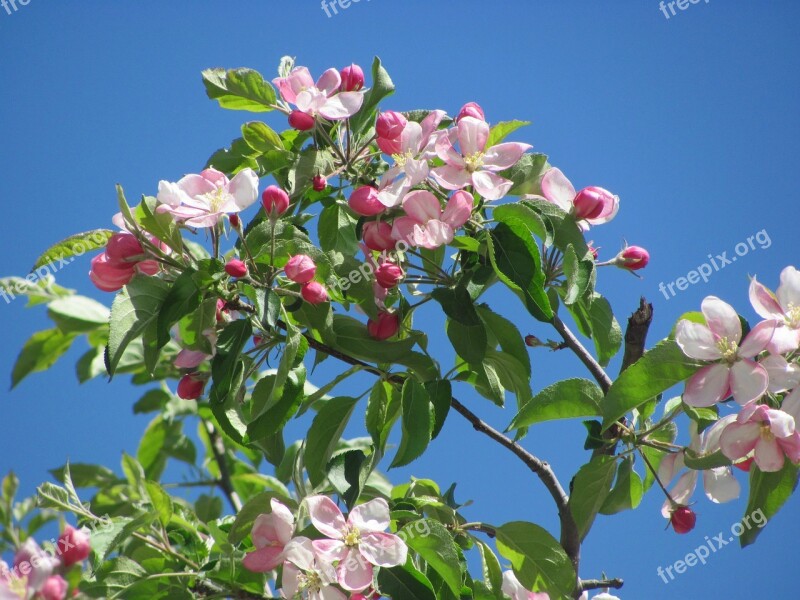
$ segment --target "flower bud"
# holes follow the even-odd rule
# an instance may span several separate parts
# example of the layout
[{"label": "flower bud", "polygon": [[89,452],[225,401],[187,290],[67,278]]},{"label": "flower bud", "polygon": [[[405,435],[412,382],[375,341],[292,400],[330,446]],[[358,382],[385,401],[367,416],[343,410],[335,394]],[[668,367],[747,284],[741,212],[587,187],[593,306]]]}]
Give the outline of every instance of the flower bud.
[{"label": "flower bud", "polygon": [[396,243],[392,236],[392,228],[390,224],[383,221],[370,221],[363,224],[362,234],[364,243],[368,249],[381,252],[393,249]]},{"label": "flower bud", "polygon": [[261,204],[268,215],[281,215],[289,209],[289,195],[276,185],[271,185],[261,193]]},{"label": "flower bud", "polygon": [[161,266],[159,262],[155,260],[147,260],[136,263],[135,270],[140,273],[147,275],[152,276],[156,274],[160,271]]},{"label": "flower bud", "polygon": [[469,102],[461,108],[455,120],[456,123],[465,117],[472,117],[485,122],[485,115],[483,110],[480,105],[474,102]]},{"label": "flower bud", "polygon": [[696,522],[696,515],[689,507],[681,506],[672,511],[670,518],[670,522],[675,532],[679,534],[684,534],[689,532],[694,529]]},{"label": "flower bud", "polygon": [[68,584],[65,579],[58,575],[54,575],[45,580],[44,584],[39,591],[39,596],[44,600],[65,600],[68,589]]},{"label": "flower bud", "polygon": [[227,313],[226,304],[222,299],[218,299],[216,305],[216,319],[217,323],[225,321],[225,315],[222,313]]},{"label": "flower bud", "polygon": [[84,560],[89,556],[91,548],[89,537],[83,530],[79,530],[74,528],[67,524],[58,539],[58,548],[61,552],[60,556],[64,565],[68,567]]},{"label": "flower bud", "polygon": [[395,263],[387,261],[380,264],[375,271],[375,278],[377,283],[382,287],[386,289],[390,289],[396,286],[403,278],[405,274],[402,268]]},{"label": "flower bud", "polygon": [[376,121],[376,133],[378,137],[388,140],[395,140],[399,138],[406,126],[408,122],[407,118],[400,113],[393,111],[381,112]]},{"label": "flower bud", "polygon": [[229,221],[232,228],[238,229],[241,223],[240,217],[235,213],[233,213],[229,215]]},{"label": "flower bud", "polygon": [[341,91],[347,92],[360,90],[363,88],[365,81],[364,73],[361,67],[355,64],[351,64],[340,71],[341,81]]},{"label": "flower bud", "polygon": [[534,335],[527,335],[524,339],[526,345],[530,347],[538,347],[544,344]]},{"label": "flower bud", "polygon": [[399,314],[382,311],[380,311],[376,320],[370,319],[367,324],[367,328],[370,336],[380,341],[385,340],[393,336],[398,332],[400,325]]},{"label": "flower bud", "polygon": [[323,303],[328,301],[329,297],[326,288],[321,284],[315,281],[311,281],[302,286],[301,290],[301,294],[304,300],[314,305]]},{"label": "flower bud", "polygon": [[374,216],[383,212],[387,208],[380,201],[378,197],[378,190],[370,186],[364,186],[355,190],[351,195],[349,199],[349,205],[352,210],[358,214],[364,216]]},{"label": "flower bud", "polygon": [[288,120],[290,126],[295,129],[301,131],[309,131],[315,127],[315,120],[313,116],[299,110],[295,110],[290,113]]},{"label": "flower bud", "polygon": [[611,212],[616,201],[616,197],[609,191],[599,187],[593,186],[585,188],[578,193],[573,201],[574,209],[574,215],[576,220],[588,220],[595,219]]},{"label": "flower bud", "polygon": [[188,400],[196,400],[202,395],[206,384],[206,380],[196,374],[188,374],[182,377],[177,386],[177,394],[181,399]]},{"label": "flower bud", "polygon": [[290,258],[285,267],[285,275],[291,280],[297,283],[304,284],[309,282],[314,278],[316,271],[316,266],[313,260],[308,255],[296,255]]},{"label": "flower bud", "polygon": [[116,268],[128,267],[133,263],[142,258],[145,252],[141,244],[135,236],[126,232],[113,234],[107,243],[105,252],[108,258],[107,260],[110,265]]},{"label": "flower bud", "polygon": [[633,271],[645,268],[649,262],[650,257],[648,252],[643,248],[636,246],[628,246],[619,253],[612,262],[615,266]]},{"label": "flower bud", "polygon": [[400,137],[393,139],[378,137],[376,142],[380,150],[385,154],[391,156],[397,155],[403,153],[403,147]]},{"label": "flower bud", "polygon": [[89,277],[96,287],[102,291],[113,292],[120,290],[124,286],[128,284],[135,274],[135,265],[132,263],[119,267],[109,264],[108,256],[105,252],[94,257],[91,262]]},{"label": "flower bud", "polygon": [[327,180],[325,176],[318,174],[313,178],[312,183],[312,187],[314,191],[320,192],[324,190],[327,186]]},{"label": "flower bud", "polygon": [[226,263],[225,268],[226,273],[232,277],[236,278],[240,278],[246,276],[248,272],[246,264],[242,261],[238,259],[231,259]]}]

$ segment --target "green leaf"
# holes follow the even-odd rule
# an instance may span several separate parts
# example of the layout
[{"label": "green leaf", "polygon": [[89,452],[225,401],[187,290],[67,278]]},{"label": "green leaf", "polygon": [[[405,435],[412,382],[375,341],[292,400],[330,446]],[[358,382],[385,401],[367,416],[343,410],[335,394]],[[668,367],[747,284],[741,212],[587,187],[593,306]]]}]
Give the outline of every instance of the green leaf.
[{"label": "green leaf", "polygon": [[[249,424],[247,430],[249,440],[256,440],[264,439],[281,431],[285,425],[297,412],[304,398],[303,390],[305,382],[305,367],[301,367],[290,372],[282,390],[275,390],[275,376],[263,377],[258,383],[252,394],[254,402],[264,402],[268,404],[265,411]],[[268,394],[268,398],[256,399],[264,394]],[[275,397],[274,393],[280,393],[280,397]]]},{"label": "green leaf", "polygon": [[505,597],[502,590],[503,579],[502,576],[502,570],[499,561],[493,551],[485,542],[476,539],[475,541],[481,556],[483,578],[487,589],[492,592],[493,597],[499,600],[504,600]]},{"label": "green leaf", "polygon": [[447,336],[457,354],[463,359],[471,364],[478,364],[482,362],[486,356],[488,339],[485,326],[481,323],[476,325],[468,326],[448,318],[446,325]]},{"label": "green leaf", "polygon": [[125,592],[130,588],[142,582],[148,575],[146,570],[136,562],[126,556],[119,556],[107,562],[100,564],[96,570],[92,579],[81,581],[80,590],[91,598],[111,598]]},{"label": "green leaf", "polygon": [[284,151],[283,142],[278,134],[265,123],[258,121],[252,121],[242,125],[242,130],[243,138],[248,145],[255,150],[264,153],[272,151]]},{"label": "green leaf", "polygon": [[625,370],[613,384],[601,404],[604,418],[603,429],[605,430],[628,412],[638,407],[677,384],[687,379],[699,369],[699,365],[691,359],[685,356],[680,348],[674,340],[666,339],[647,352],[636,362]]},{"label": "green leaf", "polygon": [[588,316],[591,324],[592,336],[597,355],[598,362],[605,367],[621,348],[623,337],[621,328],[615,317],[608,301],[599,294],[595,294],[588,310]]},{"label": "green leaf", "polygon": [[540,321],[552,321],[553,311],[544,288],[545,277],[537,244],[527,226],[520,219],[510,218],[496,226],[489,237],[490,259],[497,275],[505,284],[520,296],[529,312]]},{"label": "green leaf", "polygon": [[60,269],[64,263],[70,263],[74,261],[74,258],[82,256],[88,252],[105,247],[108,241],[115,232],[107,229],[96,229],[91,231],[75,234],[65,239],[52,246],[37,259],[31,271],[58,261]]},{"label": "green leaf", "polygon": [[373,116],[380,102],[394,92],[395,87],[388,73],[382,65],[379,58],[375,56],[372,66],[372,86],[365,94],[362,106],[358,113],[351,118],[351,126],[352,130],[359,134],[364,133],[364,129],[373,122]]},{"label": "green leaf", "polygon": [[228,534],[228,540],[231,544],[238,545],[250,534],[252,526],[256,519],[261,514],[267,514],[271,513],[271,499],[276,498],[287,504],[286,500],[274,492],[268,491],[259,494],[248,500],[237,514]]},{"label": "green leaf", "polygon": [[509,169],[501,173],[502,176],[512,181],[514,185],[507,195],[518,196],[532,194],[541,194],[540,182],[543,175],[550,167],[547,161],[547,155],[536,153],[523,154],[522,159]]},{"label": "green leaf", "polygon": [[195,512],[198,518],[205,523],[210,523],[210,522],[220,518],[223,510],[223,503],[221,498],[217,496],[210,496],[202,493],[195,502]]},{"label": "green leaf", "polygon": [[82,333],[92,331],[108,324],[110,312],[106,306],[90,298],[83,296],[74,295],[55,300],[48,305],[48,315],[63,333]]},{"label": "green leaf", "polygon": [[692,448],[687,448],[684,454],[684,463],[689,469],[698,470],[708,470],[720,467],[730,466],[733,462],[723,454],[722,449],[710,454],[703,455],[697,454]]},{"label": "green leaf", "polygon": [[523,406],[510,425],[508,429],[517,429],[550,420],[586,417],[601,416],[600,403],[603,397],[602,390],[593,382],[583,379],[568,379],[554,384],[544,389]]},{"label": "green leaf", "polygon": [[436,595],[430,582],[427,577],[414,567],[410,555],[405,565],[391,568],[381,568],[378,574],[378,584],[382,595],[397,600],[437,600]]},{"label": "green leaf", "polygon": [[173,508],[171,498],[159,484],[153,481],[145,481],[145,487],[151,502],[162,525],[166,528],[172,518]]},{"label": "green leaf", "polygon": [[633,470],[633,459],[629,457],[620,461],[617,472],[616,482],[613,488],[606,498],[601,507],[599,512],[605,515],[609,515],[636,508],[640,504],[644,491],[643,483],[641,478],[637,472]]},{"label": "green leaf", "polygon": [[287,182],[288,190],[292,196],[311,186],[313,178],[320,173],[329,173],[333,170],[334,162],[334,158],[332,152],[328,149],[322,149],[318,150],[310,146],[303,149],[298,155],[287,176]]},{"label": "green leaf", "polygon": [[171,339],[171,328],[182,318],[192,313],[199,308],[202,298],[202,291],[196,280],[196,271],[192,269],[186,269],[176,278],[163,302],[163,307],[159,311],[157,319],[157,347],[160,351]]},{"label": "green leaf", "polygon": [[328,480],[347,505],[348,509],[352,509],[360,496],[372,469],[373,460],[367,457],[362,450],[355,449],[340,453],[333,457],[328,466]]},{"label": "green leaf", "polygon": [[575,520],[581,539],[585,538],[591,527],[596,515],[602,506],[609,494],[616,470],[616,462],[613,457],[598,455],[585,465],[580,468],[573,481],[572,491],[569,501],[569,507]]},{"label": "green leaf", "polygon": [[401,410],[401,394],[395,387],[379,379],[372,388],[369,398],[365,415],[366,429],[371,436],[376,447],[382,452],[384,452],[391,429]]},{"label": "green leaf", "polygon": [[494,208],[493,213],[493,217],[500,222],[504,222],[510,219],[515,219],[523,222],[533,235],[537,236],[540,240],[549,245],[552,241],[552,233],[542,216],[530,207],[520,202],[511,202],[509,203],[500,205]]},{"label": "green leaf", "polygon": [[364,324],[350,317],[342,315],[333,315],[333,328],[336,339],[337,347],[349,355],[368,362],[387,363],[402,362],[410,353],[416,342],[414,338],[408,338],[397,341],[377,341],[370,336]]},{"label": "green leaf", "polygon": [[593,261],[584,261],[580,260],[573,245],[569,244],[563,255],[563,261],[562,265],[566,281],[566,292],[563,298],[564,304],[569,305],[573,304],[582,298],[586,293],[592,281],[593,265]]},{"label": "green leaf", "polygon": [[50,368],[70,347],[75,338],[75,334],[62,332],[58,327],[34,333],[26,343],[18,356],[12,371],[12,389],[31,373],[44,371]]},{"label": "green leaf", "polygon": [[531,373],[530,357],[524,339],[518,329],[511,321],[492,311],[487,306],[476,306],[477,313],[486,326],[488,332],[499,344],[503,352],[515,358],[523,368],[527,376],[530,377]]},{"label": "green leaf", "polygon": [[347,397],[338,397],[330,400],[321,408],[315,417],[308,432],[304,458],[305,464],[311,484],[315,487],[320,485],[326,478],[326,468],[359,399]]},{"label": "green leaf", "polygon": [[355,228],[356,222],[348,210],[338,202],[334,202],[320,211],[318,226],[318,234],[321,248],[327,252],[335,251],[347,255],[355,255],[358,251],[358,241]]},{"label": "green leaf", "polygon": [[576,581],[575,571],[569,558],[559,543],[546,530],[532,523],[522,522],[510,522],[498,528],[496,540],[499,553],[511,563],[515,574],[523,586],[529,590],[545,590],[553,597],[571,597]]},{"label": "green leaf", "polygon": [[[119,481],[118,477],[109,469],[103,466],[78,463],[70,463],[68,467],[71,479],[74,486],[79,488],[96,487],[103,487],[111,485]],[[64,481],[67,470],[67,465],[49,471],[54,477],[60,481]]]},{"label": "green leaf", "polygon": [[794,492],[797,486],[799,472],[798,467],[787,460],[781,471],[768,473],[760,471],[754,464],[750,473],[750,492],[744,519],[741,525],[743,532],[740,538],[740,543],[743,548],[755,542],[762,529],[770,519],[774,517]]},{"label": "green leaf", "polygon": [[173,217],[168,213],[161,213],[156,210],[159,203],[155,197],[148,196],[143,198],[141,203],[137,206],[134,212],[135,218],[141,227],[179,253],[183,253],[183,240],[179,229]]},{"label": "green leaf", "polygon": [[137,275],[118,294],[112,304],[108,347],[107,366],[109,374],[113,376],[125,350],[132,341],[142,336],[150,329],[155,343],[155,329],[160,310],[169,291],[169,284],[160,279],[143,275]]},{"label": "green leaf", "polygon": [[214,68],[202,71],[203,79],[207,94],[210,99],[216,99],[222,108],[237,110],[246,110],[252,112],[267,112],[273,110],[276,102],[276,96],[275,91],[271,84],[264,80],[263,76],[254,70],[242,68],[227,70],[220,68]]},{"label": "green leaf", "polygon": [[451,408],[452,392],[452,387],[449,380],[441,379],[426,382],[425,387],[434,410],[434,426],[432,432],[431,439],[435,439],[441,431]]},{"label": "green leaf", "polygon": [[252,336],[252,325],[248,319],[239,319],[226,325],[219,335],[217,346],[217,353],[212,362],[212,370],[213,386],[209,395],[211,403],[223,403],[235,396],[242,384],[243,368],[241,361],[241,354],[245,346],[249,343]]},{"label": "green leaf", "polygon": [[95,566],[107,560],[109,556],[135,532],[149,526],[157,516],[153,512],[139,513],[136,517],[112,517],[109,523],[93,532],[91,540],[92,552],[97,558],[94,562]]},{"label": "green leaf", "polygon": [[523,127],[532,124],[528,121],[513,120],[499,122],[491,128],[489,137],[486,146],[490,147],[500,143],[513,132]]},{"label": "green leaf", "polygon": [[414,379],[410,378],[405,381],[402,391],[402,436],[399,448],[390,468],[405,466],[423,454],[431,440],[434,424],[434,411],[428,393],[422,385]]},{"label": "green leaf", "polygon": [[[435,570],[457,598],[460,597],[462,585],[462,573],[459,548],[455,543],[451,534],[441,523],[432,519],[423,519],[406,524],[400,531],[401,536],[408,546],[425,560],[429,567]],[[419,531],[424,531],[426,535],[421,535]]]}]

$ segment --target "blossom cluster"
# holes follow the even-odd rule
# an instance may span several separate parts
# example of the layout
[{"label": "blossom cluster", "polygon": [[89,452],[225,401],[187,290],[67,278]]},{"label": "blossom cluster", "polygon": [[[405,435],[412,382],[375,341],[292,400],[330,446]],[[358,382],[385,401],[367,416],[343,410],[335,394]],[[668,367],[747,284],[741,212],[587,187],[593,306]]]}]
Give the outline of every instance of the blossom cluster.
[{"label": "blossom cluster", "polygon": [[252,526],[251,537],[256,550],[245,555],[243,564],[248,570],[259,573],[270,572],[282,566],[282,597],[289,598],[303,597],[312,600],[343,600],[347,598],[346,591],[352,600],[372,597],[374,593],[374,567],[393,567],[405,564],[408,548],[401,537],[385,532],[390,522],[389,507],[385,500],[378,498],[354,507],[346,519],[336,504],[329,497],[317,495],[306,498],[305,503],[311,523],[323,537],[312,540],[304,536],[295,536],[296,523],[294,514],[278,500],[271,499],[271,512],[259,515]]}]

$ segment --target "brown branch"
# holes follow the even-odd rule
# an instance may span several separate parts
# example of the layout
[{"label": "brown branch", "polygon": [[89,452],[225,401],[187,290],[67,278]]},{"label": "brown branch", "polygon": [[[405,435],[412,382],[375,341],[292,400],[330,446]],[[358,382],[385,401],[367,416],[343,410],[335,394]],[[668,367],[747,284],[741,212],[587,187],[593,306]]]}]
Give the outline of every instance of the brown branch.
[{"label": "brown branch", "polygon": [[593,376],[604,393],[607,393],[613,383],[599,363],[595,359],[560,318],[555,314],[552,324],[562,337],[565,343],[576,355],[584,364]]},{"label": "brown branch", "polygon": [[226,457],[226,448],[223,440],[212,423],[202,420],[209,437],[210,447],[215,460],[218,465],[220,476],[218,484],[236,514],[242,509],[242,503],[238,495],[234,490]]},{"label": "brown branch", "polygon": [[640,297],[640,307],[629,317],[625,335],[625,346],[622,364],[620,372],[622,372],[642,357],[645,351],[646,338],[653,318],[653,306],[644,297]]},{"label": "brown branch", "polygon": [[624,581],[618,578],[613,579],[591,580],[580,580],[580,591],[608,588],[619,589],[623,587]]}]

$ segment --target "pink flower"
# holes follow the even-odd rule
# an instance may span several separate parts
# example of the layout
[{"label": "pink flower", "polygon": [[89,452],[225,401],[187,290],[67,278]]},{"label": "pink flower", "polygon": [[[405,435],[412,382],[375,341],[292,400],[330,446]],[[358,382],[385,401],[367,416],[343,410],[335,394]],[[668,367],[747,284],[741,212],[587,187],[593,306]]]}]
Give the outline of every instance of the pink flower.
[{"label": "pink flower", "polygon": [[550,600],[550,596],[544,592],[532,592],[524,588],[517,578],[511,570],[506,570],[503,574],[502,592],[511,598],[511,600]]},{"label": "pink flower", "polygon": [[800,463],[800,434],[796,430],[794,416],[782,410],[772,409],[764,405],[752,404],[741,411],[736,421],[727,426],[721,435],[720,442],[723,454],[731,460],[738,460],[753,452],[756,465],[762,472],[775,472],[781,470],[787,456],[792,463]]},{"label": "pink flower", "polygon": [[290,599],[302,598],[309,600],[347,600],[347,596],[334,586],[337,582],[337,575],[335,569],[326,561],[320,557],[312,541],[304,537],[297,537],[290,541],[284,549],[286,559],[283,570],[281,596]]},{"label": "pink flower", "polygon": [[577,193],[572,184],[558,168],[551,168],[544,175],[541,182],[542,193],[545,200],[557,205],[563,210],[573,215],[581,229],[585,231],[589,229],[591,225],[598,225],[606,223],[612,220],[618,211],[619,207],[619,198],[603,188],[593,186],[584,189]]},{"label": "pink flower", "polygon": [[400,217],[394,220],[392,234],[396,240],[402,240],[410,245],[433,249],[451,242],[454,236],[455,230],[463,225],[469,220],[473,206],[473,198],[469,193],[462,191],[457,192],[451,196],[443,212],[439,202],[432,193],[424,190],[417,190],[407,194],[403,203],[403,208],[408,216]]},{"label": "pink flower", "polygon": [[203,393],[207,380],[195,373],[184,375],[180,380],[177,387],[177,394],[179,398],[186,400],[197,400]]},{"label": "pink flower", "polygon": [[401,538],[393,534],[383,533],[390,523],[390,512],[387,502],[381,498],[377,498],[356,507],[350,512],[346,521],[337,505],[327,496],[313,496],[306,498],[310,519],[317,530],[332,539],[314,540],[313,545],[320,556],[332,561],[339,561],[336,568],[339,584],[348,591],[360,591],[371,585],[373,578],[373,566],[392,567],[405,564],[407,555],[407,546]]},{"label": "pink flower", "polygon": [[383,288],[388,289],[394,288],[404,278],[405,274],[402,268],[396,264],[390,261],[386,261],[381,263],[375,271],[375,278],[377,283]]},{"label": "pink flower", "polygon": [[364,86],[365,82],[364,72],[360,66],[355,64],[351,64],[340,71],[341,83],[341,91],[348,92],[361,90]]},{"label": "pink flower", "polygon": [[650,260],[650,256],[647,250],[638,246],[627,246],[614,258],[612,262],[615,266],[632,271],[640,270],[646,267]]},{"label": "pink flower", "polygon": [[176,183],[164,181],[159,182],[158,200],[161,204],[156,208],[157,212],[171,214],[176,220],[184,223],[188,226],[202,228],[215,226],[226,214],[237,213],[247,208],[257,200],[259,178],[251,168],[245,168],[230,180],[222,173],[214,169],[207,169],[198,174],[187,175]]},{"label": "pink flower", "polygon": [[[527,144],[511,142],[500,144],[487,148],[490,129],[486,122],[470,116],[462,117],[448,136],[439,137],[436,147],[438,155],[447,165],[432,170],[432,176],[441,186],[450,190],[459,190],[468,185],[473,185],[477,192],[488,200],[498,200],[507,194],[514,184],[496,173],[509,168],[518,162],[522,156],[531,146]],[[459,150],[454,149],[457,141]]]},{"label": "pink flower", "polygon": [[675,338],[677,343],[688,357],[699,360],[716,362],[701,369],[688,380],[683,398],[686,403],[695,407],[709,407],[732,395],[739,404],[744,405],[761,397],[767,390],[769,381],[768,372],[764,367],[750,359],[764,350],[772,337],[775,326],[774,321],[765,321],[759,324],[742,341],[742,326],[736,311],[728,304],[716,297],[710,295],[702,302],[702,310],[708,326],[681,319],[677,326]]},{"label": "pink flower", "polygon": [[293,110],[289,115],[288,122],[291,127],[299,131],[309,131],[316,126],[315,117],[300,110]]},{"label": "pink flower", "polygon": [[[379,138],[378,145],[381,146],[380,139],[391,141],[397,140],[400,136],[408,123],[407,118],[400,113],[393,111],[386,111],[380,113],[376,120],[376,134]],[[385,152],[392,155],[396,152]]]},{"label": "pink flower", "polygon": [[126,232],[120,232],[111,236],[106,245],[105,252],[107,256],[107,261],[109,265],[115,268],[126,268],[138,262],[144,258],[145,252],[141,244],[133,234]]},{"label": "pink flower", "polygon": [[82,561],[88,558],[91,548],[89,536],[82,530],[66,525],[58,540],[58,547],[62,562],[68,567],[74,564]]},{"label": "pink flower", "polygon": [[271,512],[259,515],[252,526],[251,537],[257,550],[247,553],[243,560],[243,566],[252,572],[263,573],[275,570],[285,559],[284,549],[291,539],[295,528],[295,519],[291,511],[277,499],[271,498]]},{"label": "pink flower", "polygon": [[288,195],[284,190],[277,186],[271,185],[266,188],[262,194],[262,204],[267,215],[274,215],[278,216],[284,214],[290,206],[290,199]]},{"label": "pink flower", "polygon": [[300,254],[291,257],[284,268],[287,278],[296,283],[304,284],[309,282],[314,278],[316,271],[316,266],[312,258],[306,255]]},{"label": "pink flower", "polygon": [[64,600],[68,590],[68,585],[67,581],[58,575],[47,578],[39,592],[43,600]]},{"label": "pink flower", "polygon": [[325,287],[321,284],[315,281],[311,281],[303,285],[301,289],[301,296],[305,301],[315,305],[329,301],[329,296]]},{"label": "pink flower", "polygon": [[356,189],[351,195],[348,201],[349,206],[353,211],[362,216],[374,216],[385,211],[386,207],[378,198],[378,190],[371,186],[363,186]]},{"label": "pink flower", "polygon": [[384,221],[369,221],[363,224],[362,233],[363,241],[369,250],[381,252],[393,249],[396,243],[392,236],[392,226],[388,223]]},{"label": "pink flower", "polygon": [[38,591],[59,565],[60,561],[42,550],[33,538],[28,538],[19,548],[15,554],[14,559],[14,566],[20,574],[26,576],[27,586],[30,590]]},{"label": "pink flower", "polygon": [[398,314],[385,311],[380,311],[376,320],[370,319],[367,324],[368,331],[371,337],[380,341],[387,339],[395,335],[398,331],[400,326],[400,322]]},{"label": "pink flower", "polygon": [[693,510],[687,506],[680,506],[671,511],[670,517],[670,523],[677,534],[684,534],[688,533],[695,528],[697,517]]},{"label": "pink flower", "polygon": [[427,179],[430,172],[429,161],[436,157],[437,140],[446,132],[436,130],[445,115],[444,111],[436,110],[429,113],[421,123],[407,122],[398,138],[392,141],[390,147],[379,139],[379,145],[385,152],[390,149],[395,164],[381,177],[379,197],[381,203],[388,207],[399,206],[407,192]]},{"label": "pink flower", "polygon": [[469,102],[462,107],[455,119],[456,123],[465,117],[472,117],[485,122],[485,115],[483,110],[480,105],[475,102]]},{"label": "pink flower", "polygon": [[92,259],[89,277],[93,284],[102,291],[111,292],[117,291],[129,283],[134,276],[136,272],[134,263],[120,266],[115,266],[111,264],[107,253],[103,252]]},{"label": "pink flower", "polygon": [[772,354],[782,354],[796,350],[800,345],[800,272],[794,266],[788,266],[782,272],[780,278],[781,282],[776,295],[753,277],[750,288],[750,301],[757,314],[764,318],[777,320],[780,326],[776,328],[775,333],[767,348]]},{"label": "pink flower", "polygon": [[340,120],[348,118],[358,112],[363,102],[364,91],[349,91],[339,92],[342,85],[342,78],[339,72],[332,68],[324,72],[320,78],[315,83],[306,67],[297,67],[292,70],[287,78],[274,78],[273,82],[279,90],[284,101],[296,106],[298,110],[312,117],[320,116],[329,120]]},{"label": "pink flower", "polygon": [[327,179],[324,175],[317,174],[312,181],[312,187],[314,191],[320,192],[326,189],[327,185]]},{"label": "pink flower", "polygon": [[248,271],[246,264],[242,261],[238,259],[231,259],[226,263],[225,268],[226,273],[230,276],[235,278],[239,278],[243,277],[247,275]]}]

